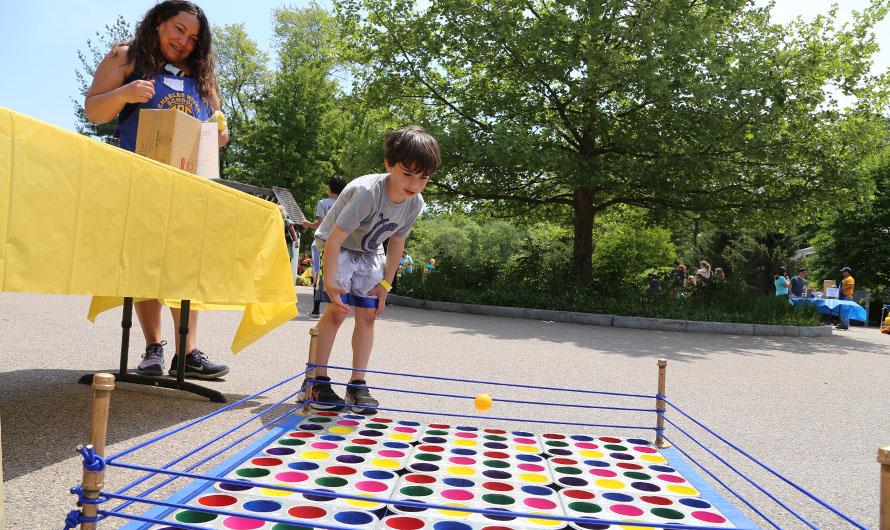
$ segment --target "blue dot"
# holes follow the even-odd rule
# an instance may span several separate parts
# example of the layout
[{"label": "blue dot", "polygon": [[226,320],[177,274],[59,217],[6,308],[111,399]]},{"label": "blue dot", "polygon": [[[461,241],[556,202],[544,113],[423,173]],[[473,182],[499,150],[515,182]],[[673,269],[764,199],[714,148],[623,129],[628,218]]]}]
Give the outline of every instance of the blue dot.
[{"label": "blue dot", "polygon": [[455,428],[458,430],[465,431],[478,431],[478,428],[474,427],[466,426],[460,426]]},{"label": "blue dot", "polygon": [[319,464],[308,462],[294,462],[287,465],[292,469],[299,470],[314,470],[319,468]]},{"label": "blue dot", "polygon": [[589,436],[583,435],[573,435],[569,437],[576,441],[589,442],[594,440],[594,438]]},{"label": "blue dot", "polygon": [[647,446],[651,445],[651,442],[647,440],[641,439],[631,438],[626,440],[628,444],[633,444],[638,445]]},{"label": "blue dot", "polygon": [[477,451],[471,449],[459,448],[455,448],[451,449],[452,454],[465,455],[473,455],[477,454]]},{"label": "blue dot", "polygon": [[397,442],[384,442],[382,445],[389,448],[398,449],[406,449],[410,447],[410,445],[405,443]]},{"label": "blue dot", "polygon": [[539,462],[543,460],[543,457],[537,455],[523,454],[519,454],[515,456],[519,460],[527,462]]},{"label": "blue dot", "polygon": [[406,426],[419,426],[420,424],[419,422],[406,420],[403,420],[398,422],[398,424]]},{"label": "blue dot", "polygon": [[467,479],[448,477],[443,479],[443,482],[448,485],[454,487],[469,488],[475,486],[475,483],[472,481]]},{"label": "blue dot", "polygon": [[597,460],[585,460],[584,463],[585,464],[592,467],[600,467],[604,468],[606,467],[610,467],[610,464],[608,462]]},{"label": "blue dot", "polygon": [[273,512],[278,510],[281,508],[281,504],[268,500],[254,500],[243,503],[243,509],[253,512]]},{"label": "blue dot", "polygon": [[711,505],[703,500],[691,498],[683,498],[679,500],[680,503],[690,507],[697,508],[711,508]]},{"label": "blue dot", "polygon": [[472,530],[471,526],[467,524],[455,521],[438,521],[433,524],[433,530]]},{"label": "blue dot", "polygon": [[533,437],[534,435],[535,434],[527,432],[521,431],[513,431],[512,435],[523,437]]},{"label": "blue dot", "polygon": [[361,420],[363,420],[368,419],[364,416],[358,415],[351,414],[353,415],[343,415],[343,418]]},{"label": "blue dot", "polygon": [[552,489],[542,486],[526,485],[521,487],[522,491],[530,495],[545,496],[554,494],[554,491]]},{"label": "blue dot", "polygon": [[341,441],[345,440],[345,437],[337,435],[329,434],[319,437],[323,440],[330,441]]},{"label": "blue dot", "polygon": [[363,472],[364,476],[371,479],[382,480],[387,480],[392,478],[396,475],[390,472],[382,470],[368,470]]},{"label": "blue dot", "polygon": [[340,523],[352,525],[364,525],[369,523],[375,519],[370,513],[355,511],[344,511],[342,512],[337,512],[333,517]]},{"label": "blue dot", "polygon": [[624,494],[612,492],[606,492],[601,495],[605,498],[617,502],[632,502],[634,498],[632,496]]},{"label": "blue dot", "polygon": [[649,468],[655,471],[672,473],[677,471],[674,468],[666,466],[656,465],[650,465]]}]

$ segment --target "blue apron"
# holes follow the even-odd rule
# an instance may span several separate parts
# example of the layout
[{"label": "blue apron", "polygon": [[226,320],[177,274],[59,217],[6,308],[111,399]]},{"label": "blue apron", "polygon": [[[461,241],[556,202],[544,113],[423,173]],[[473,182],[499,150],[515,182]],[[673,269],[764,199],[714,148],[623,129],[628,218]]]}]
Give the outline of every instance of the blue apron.
[{"label": "blue apron", "polygon": [[[135,151],[139,114],[140,109],[166,109],[175,108],[202,121],[208,120],[212,116],[213,111],[209,103],[201,98],[195,78],[183,76],[180,70],[168,64],[166,68],[171,74],[160,74],[154,77],[155,83],[155,96],[147,102],[139,104],[127,104],[118,117],[118,123],[114,134],[119,139],[120,147],[131,152]],[[143,79],[144,75],[135,70],[125,79],[124,85],[138,79]]]}]

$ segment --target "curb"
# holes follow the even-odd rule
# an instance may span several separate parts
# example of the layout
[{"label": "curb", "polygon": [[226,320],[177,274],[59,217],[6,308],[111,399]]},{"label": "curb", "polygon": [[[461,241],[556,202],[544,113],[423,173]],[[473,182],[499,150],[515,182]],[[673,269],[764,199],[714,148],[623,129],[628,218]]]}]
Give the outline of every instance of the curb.
[{"label": "curb", "polygon": [[533,319],[538,320],[637,329],[701,333],[768,336],[813,337],[826,337],[833,336],[831,326],[790,326],[680,320],[624,316],[512,307],[433,301],[410,298],[390,294],[386,303],[415,308],[481,315]]}]

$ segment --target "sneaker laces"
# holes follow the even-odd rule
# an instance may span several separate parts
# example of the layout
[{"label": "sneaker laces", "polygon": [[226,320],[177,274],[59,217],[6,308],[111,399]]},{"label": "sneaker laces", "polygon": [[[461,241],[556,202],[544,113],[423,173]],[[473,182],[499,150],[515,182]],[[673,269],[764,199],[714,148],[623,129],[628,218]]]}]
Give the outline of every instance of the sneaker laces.
[{"label": "sneaker laces", "polygon": [[354,386],[350,387],[350,392],[355,396],[370,397],[370,392],[367,386]]},{"label": "sneaker laces", "polygon": [[147,359],[157,357],[163,357],[163,348],[167,343],[167,341],[163,340],[160,343],[152,344],[147,347],[145,352],[140,356],[144,359]]},{"label": "sneaker laces", "polygon": [[203,361],[208,359],[207,355],[201,351],[196,348],[189,352],[188,356],[189,356],[202,363],[203,365]]}]

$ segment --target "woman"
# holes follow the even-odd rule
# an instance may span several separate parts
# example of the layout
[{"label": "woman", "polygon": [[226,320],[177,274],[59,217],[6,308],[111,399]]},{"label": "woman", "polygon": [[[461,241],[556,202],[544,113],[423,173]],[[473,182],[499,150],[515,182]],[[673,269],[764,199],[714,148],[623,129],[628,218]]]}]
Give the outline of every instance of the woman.
[{"label": "woman", "polygon": [[709,263],[701,259],[700,264],[700,268],[697,270],[696,275],[701,277],[708,280],[711,276],[711,267]]},{"label": "woman", "polygon": [[725,274],[723,270],[723,269],[718,267],[714,269],[714,275],[716,279],[721,281],[725,281]]},{"label": "woman", "polygon": [[[220,109],[220,101],[214,72],[215,66],[211,45],[210,26],[204,13],[196,4],[182,0],[167,0],[150,9],[136,27],[135,37],[132,42],[116,44],[98,66],[84,105],[87,118],[94,123],[105,123],[117,118],[116,134],[122,148],[134,152],[140,108],[176,108],[204,122]],[[134,303],[146,342],[146,351],[136,372],[145,375],[162,375],[164,366],[163,347],[167,342],[161,340],[161,304],[157,299]],[[229,372],[229,367],[212,363],[196,346],[197,311],[190,311],[184,376],[206,379],[224,376]],[[177,376],[178,357],[174,357],[169,373]],[[179,325],[179,310],[171,308],[176,330]],[[219,146],[227,142],[227,131],[219,131]]]},{"label": "woman", "polygon": [[774,277],[774,283],[776,292],[776,296],[783,296],[788,298],[789,289],[790,285],[790,280],[788,276],[784,267],[780,267]]}]

